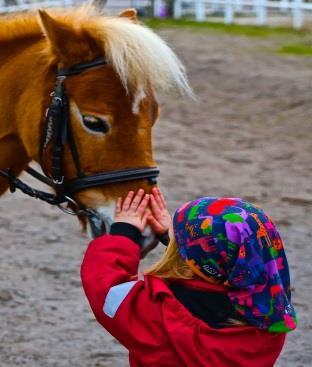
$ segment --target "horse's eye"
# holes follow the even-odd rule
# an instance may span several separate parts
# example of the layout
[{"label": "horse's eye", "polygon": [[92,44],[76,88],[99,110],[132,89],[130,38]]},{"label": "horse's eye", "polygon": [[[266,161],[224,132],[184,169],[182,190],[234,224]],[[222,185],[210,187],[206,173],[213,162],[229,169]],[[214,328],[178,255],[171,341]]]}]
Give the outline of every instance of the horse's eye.
[{"label": "horse's eye", "polygon": [[83,115],[83,122],[86,128],[87,128],[95,132],[104,133],[104,134],[108,132],[110,127],[107,121],[98,117],[90,115]]}]

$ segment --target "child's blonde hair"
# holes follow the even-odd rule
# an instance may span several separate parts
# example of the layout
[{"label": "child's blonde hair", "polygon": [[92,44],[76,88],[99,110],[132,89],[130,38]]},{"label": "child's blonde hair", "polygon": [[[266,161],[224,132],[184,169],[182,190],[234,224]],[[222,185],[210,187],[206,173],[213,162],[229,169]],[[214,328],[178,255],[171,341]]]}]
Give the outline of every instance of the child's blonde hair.
[{"label": "child's blonde hair", "polygon": [[[156,276],[165,279],[186,279],[186,280],[199,278],[198,276],[185,261],[184,262],[178,250],[178,246],[174,237],[171,238],[169,243],[167,249],[159,261],[146,270],[143,274]],[[224,326],[241,326],[248,325],[248,323],[244,321],[232,318],[228,318],[224,323]]]},{"label": "child's blonde hair", "polygon": [[200,278],[214,284],[218,283],[219,285],[220,282],[211,277],[209,277],[201,273],[193,263],[193,262],[188,260],[184,261],[180,255],[177,243],[174,237],[171,238],[169,243],[167,249],[158,263],[155,264],[146,270],[144,274],[157,276],[166,279],[196,279]]},{"label": "child's blonde hair", "polygon": [[153,265],[144,272],[145,274],[150,275],[157,276],[166,279],[192,279],[196,278],[196,276],[190,267],[183,260],[179,252],[177,244],[175,238],[171,238],[169,243],[167,249],[161,258],[157,263]]}]

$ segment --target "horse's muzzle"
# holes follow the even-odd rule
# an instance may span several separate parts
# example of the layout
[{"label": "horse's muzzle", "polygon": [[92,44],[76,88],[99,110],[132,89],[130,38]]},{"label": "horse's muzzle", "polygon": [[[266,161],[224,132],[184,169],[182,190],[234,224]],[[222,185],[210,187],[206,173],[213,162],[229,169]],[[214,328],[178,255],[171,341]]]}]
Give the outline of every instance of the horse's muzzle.
[{"label": "horse's muzzle", "polygon": [[[89,233],[90,237],[94,239],[102,235],[109,233],[111,225],[113,222],[112,218],[105,214],[100,212],[94,211],[88,217],[89,229]],[[141,250],[141,258],[143,258],[153,249],[158,245],[158,241],[155,235],[152,231],[150,227],[147,227],[142,235],[142,239],[140,244]]]},{"label": "horse's muzzle", "polygon": [[107,219],[110,219],[108,218],[104,218],[99,214],[96,212],[92,212],[89,216],[88,214],[89,231],[88,231],[90,235],[93,239],[105,234],[109,232],[112,221]]}]

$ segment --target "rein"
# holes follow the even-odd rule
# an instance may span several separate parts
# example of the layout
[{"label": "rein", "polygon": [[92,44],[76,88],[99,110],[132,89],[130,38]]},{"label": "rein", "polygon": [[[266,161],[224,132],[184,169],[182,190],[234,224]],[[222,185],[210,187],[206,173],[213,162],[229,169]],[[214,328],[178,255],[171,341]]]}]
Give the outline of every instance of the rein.
[{"label": "rein", "polygon": [[[32,168],[28,167],[24,170],[30,175],[54,189],[56,193],[50,193],[38,190],[31,187],[15,176],[12,170],[0,170],[0,175],[8,180],[10,185],[10,190],[12,193],[19,189],[25,194],[51,204],[59,207],[63,212],[73,215],[85,215],[93,219],[99,216],[94,210],[82,207],[72,198],[75,193],[81,190],[108,184],[137,180],[146,179],[152,184],[156,184],[159,171],[158,167],[129,168],[97,173],[90,175],[86,175],[83,171],[80,164],[79,154],[72,131],[69,108],[69,100],[64,86],[64,82],[67,77],[80,74],[85,71],[106,65],[107,61],[103,56],[93,61],[78,64],[72,67],[63,69],[58,69],[56,76],[56,83],[54,91],[51,95],[52,100],[47,112],[44,129],[41,137],[40,160],[42,162],[47,147],[51,142],[52,146],[52,164],[51,177],[43,175]],[[63,166],[64,147],[68,144],[75,167],[76,171],[76,178],[66,181],[64,177]],[[65,203],[70,204],[72,209],[61,205]]]}]

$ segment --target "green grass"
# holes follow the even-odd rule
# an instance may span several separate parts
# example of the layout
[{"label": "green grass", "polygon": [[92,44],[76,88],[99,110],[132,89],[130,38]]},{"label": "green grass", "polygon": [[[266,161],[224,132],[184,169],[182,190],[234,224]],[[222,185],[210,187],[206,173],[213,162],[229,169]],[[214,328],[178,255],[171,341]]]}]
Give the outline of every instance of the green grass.
[{"label": "green grass", "polygon": [[183,19],[176,20],[174,19],[149,19],[144,22],[148,26],[155,29],[169,28],[182,29],[187,29],[191,31],[210,32],[218,32],[235,36],[254,37],[262,38],[271,37],[275,37],[276,41],[276,48],[273,52],[283,55],[312,56],[312,51],[311,32],[306,29],[301,30],[297,30],[287,27],[271,27],[265,26],[243,25],[231,24],[233,25],[225,25],[224,23],[208,22],[196,22],[195,20]]},{"label": "green grass", "polygon": [[150,19],[145,21],[146,25],[152,28],[182,28],[194,30],[207,31],[215,31],[230,34],[251,37],[267,37],[277,35],[287,35],[292,36],[305,35],[308,33],[307,30],[294,30],[290,28],[286,27],[271,27],[263,26],[241,25],[232,24],[230,25],[225,25],[224,23],[206,22],[197,22],[193,20],[181,19],[177,20],[173,19]]},{"label": "green grass", "polygon": [[278,53],[286,55],[290,55],[307,56],[312,56],[312,44],[303,44],[297,43],[299,44],[285,44],[281,46],[278,50]]}]

